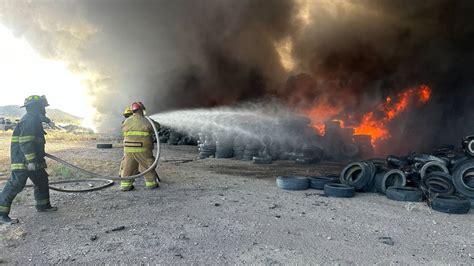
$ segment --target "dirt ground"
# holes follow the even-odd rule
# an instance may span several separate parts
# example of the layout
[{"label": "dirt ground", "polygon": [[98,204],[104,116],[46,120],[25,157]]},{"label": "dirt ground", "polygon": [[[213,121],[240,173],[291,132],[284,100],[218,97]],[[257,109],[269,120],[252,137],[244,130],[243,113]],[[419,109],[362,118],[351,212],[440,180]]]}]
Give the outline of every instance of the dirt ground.
[{"label": "dirt ground", "polygon": [[[352,199],[325,198],[320,190],[290,191],[279,190],[275,185],[275,176],[288,174],[313,175],[339,172],[340,166],[333,164],[303,166],[288,162],[278,162],[271,165],[254,165],[249,162],[216,159],[194,160],[186,163],[171,161],[177,159],[194,159],[197,155],[196,147],[162,145],[162,160],[157,171],[163,180],[158,190],[145,190],[142,178],[136,182],[136,191],[120,192],[118,185],[98,192],[78,194],[51,192],[53,204],[61,208],[55,213],[37,213],[34,208],[33,192],[29,187],[19,195],[12,208],[12,216],[20,218],[20,225],[0,226],[0,261],[9,264],[53,264],[58,263],[123,264],[348,264],[474,264],[474,210],[466,215],[449,215],[432,211],[423,203],[410,203],[396,202],[376,194],[358,194]],[[57,142],[47,143],[48,151],[92,170],[107,174],[117,173],[122,152],[121,148],[95,150],[95,142]],[[0,179],[8,176],[7,139],[0,141]],[[51,163],[50,169],[54,174],[74,175]]]}]

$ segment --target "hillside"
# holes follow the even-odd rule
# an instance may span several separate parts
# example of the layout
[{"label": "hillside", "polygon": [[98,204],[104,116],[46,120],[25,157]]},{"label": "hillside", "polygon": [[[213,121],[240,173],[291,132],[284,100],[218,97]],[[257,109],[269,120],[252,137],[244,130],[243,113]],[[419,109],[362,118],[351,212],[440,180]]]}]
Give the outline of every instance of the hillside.
[{"label": "hillside", "polygon": [[[47,116],[52,120],[57,123],[71,124],[76,125],[80,125],[82,121],[82,118],[75,116],[60,110],[59,109],[47,108]],[[25,114],[26,110],[17,105],[8,105],[4,106],[0,106],[0,117],[4,117],[8,118],[13,119],[19,118]]]}]

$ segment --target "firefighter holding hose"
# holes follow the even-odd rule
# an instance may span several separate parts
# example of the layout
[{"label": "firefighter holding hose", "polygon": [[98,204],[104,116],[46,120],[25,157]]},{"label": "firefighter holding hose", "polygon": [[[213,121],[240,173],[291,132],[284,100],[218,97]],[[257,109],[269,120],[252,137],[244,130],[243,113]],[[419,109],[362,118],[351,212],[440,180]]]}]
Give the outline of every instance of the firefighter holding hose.
[{"label": "firefighter holding hose", "polygon": [[28,178],[30,178],[34,185],[34,195],[36,202],[36,208],[38,212],[45,212],[56,211],[58,207],[53,207],[50,202],[48,174],[45,169],[47,166],[44,158],[45,154],[45,133],[42,123],[49,123],[52,121],[46,117],[46,112],[45,108],[49,105],[45,96],[32,95],[26,98],[23,107],[25,107],[27,112],[22,118],[14,130],[11,141],[11,175],[4,187],[0,197],[0,223],[7,224],[18,223],[17,219],[9,218],[10,208],[14,199],[24,188]]},{"label": "firefighter holding hose", "polygon": [[[122,114],[124,117],[126,119],[133,115],[133,113],[129,106],[124,109],[124,112]],[[125,156],[123,156],[121,162],[120,166],[119,175],[121,178],[123,175],[123,165]],[[136,173],[133,174],[138,174],[138,169]],[[122,123],[122,125],[124,121],[125,123],[125,120],[123,120]]]},{"label": "firefighter holding hose", "polygon": [[[124,154],[122,176],[125,177],[135,175],[139,170],[141,172],[150,167],[153,163],[155,159],[153,155],[153,150],[154,146],[152,136],[154,132],[153,128],[149,121],[144,117],[145,107],[141,102],[133,102],[130,108],[133,114],[124,121],[122,125],[122,130],[124,138]],[[159,187],[158,183],[159,179],[158,175],[155,170],[153,170],[145,175],[145,184],[148,189],[154,189]],[[121,191],[129,191],[134,189],[133,180],[121,180]],[[156,121],[155,124],[159,131],[160,126]]]}]

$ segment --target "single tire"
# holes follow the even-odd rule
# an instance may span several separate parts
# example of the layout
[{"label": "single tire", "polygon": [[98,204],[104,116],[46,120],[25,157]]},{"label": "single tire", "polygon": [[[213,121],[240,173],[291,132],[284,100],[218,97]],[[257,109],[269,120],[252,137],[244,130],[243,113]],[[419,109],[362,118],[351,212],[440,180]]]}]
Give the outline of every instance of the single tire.
[{"label": "single tire", "polygon": [[438,195],[432,199],[431,205],[432,209],[441,212],[451,214],[464,214],[468,213],[471,207],[471,202],[467,199],[463,197],[454,195]]},{"label": "single tire", "polygon": [[285,190],[303,190],[308,189],[309,185],[309,180],[307,177],[295,176],[279,176],[276,181],[277,187],[278,187]]},{"label": "single tire", "polygon": [[445,164],[439,161],[428,161],[428,162],[424,164],[420,170],[420,175],[422,179],[428,174],[432,172],[443,172],[449,174],[449,170],[447,168]]},{"label": "single tire", "polygon": [[375,166],[372,166],[364,162],[356,162],[348,165],[341,171],[340,178],[341,183],[353,187],[359,191],[369,186],[373,178]]},{"label": "single tire", "polygon": [[385,194],[388,187],[395,186],[399,186],[403,187],[406,186],[406,177],[404,172],[398,169],[392,169],[382,174],[378,174],[375,181],[375,186],[376,190],[380,193]]},{"label": "single tire", "polygon": [[364,162],[369,166],[370,172],[370,180],[368,184],[360,191],[364,192],[375,192],[375,176],[381,167],[384,167],[382,166],[378,166],[374,163],[370,161],[366,161],[368,162]]},{"label": "single tire", "polygon": [[336,176],[316,176],[314,177],[309,177],[309,187],[313,189],[325,190],[324,189],[324,185],[330,183],[339,183],[339,178]]},{"label": "single tire", "polygon": [[472,157],[473,155],[474,157],[474,135],[470,135],[463,138],[462,145],[464,150],[466,154]]},{"label": "single tire", "polygon": [[424,200],[424,196],[423,191],[418,188],[412,187],[390,186],[392,187],[387,188],[386,191],[386,197],[393,200],[400,201],[418,202],[422,202]]},{"label": "single tire", "polygon": [[453,184],[451,175],[447,174],[443,172],[432,172],[424,177],[421,181],[420,188],[427,194],[429,198],[433,198],[437,195],[450,195],[454,193],[455,189]]},{"label": "single tire", "polygon": [[342,184],[332,183],[328,183],[324,185],[324,194],[330,197],[346,198],[350,198],[355,196],[355,191],[354,187],[349,186]]},{"label": "single tire", "polygon": [[113,147],[113,145],[111,144],[98,144],[95,146],[99,149],[109,149]]},{"label": "single tire", "polygon": [[468,198],[469,200],[474,201],[474,184],[473,180],[474,180],[473,176],[474,168],[474,160],[466,161],[458,166],[453,173],[452,177],[452,181],[457,192]]},{"label": "single tire", "polygon": [[470,140],[467,145],[467,151],[470,156],[474,156],[474,140]]}]

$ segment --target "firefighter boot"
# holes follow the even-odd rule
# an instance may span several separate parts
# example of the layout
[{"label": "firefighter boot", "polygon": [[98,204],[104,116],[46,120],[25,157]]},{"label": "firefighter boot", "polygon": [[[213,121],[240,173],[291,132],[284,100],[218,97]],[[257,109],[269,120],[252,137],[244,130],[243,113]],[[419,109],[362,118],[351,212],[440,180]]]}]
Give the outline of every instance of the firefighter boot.
[{"label": "firefighter boot", "polygon": [[120,184],[120,188],[122,192],[129,191],[133,190],[134,189],[133,180],[121,180]]},{"label": "firefighter boot", "polygon": [[152,181],[149,181],[145,180],[145,182],[146,188],[151,190],[154,189],[159,188],[159,185],[155,178],[153,177]]},{"label": "firefighter boot", "polygon": [[58,210],[58,208],[56,207],[51,206],[51,205],[52,204],[48,203],[44,205],[37,205],[36,208],[38,212],[53,212]]},{"label": "firefighter boot", "polygon": [[19,220],[14,218],[10,218],[8,214],[0,214],[0,224],[14,224],[19,223]]},{"label": "firefighter boot", "polygon": [[134,185],[129,185],[131,186],[123,186],[121,187],[121,191],[124,192],[134,190],[135,186],[134,188]]},{"label": "firefighter boot", "polygon": [[151,190],[159,188],[159,184],[156,182],[152,183],[148,183],[147,181],[146,188],[150,190]]}]

